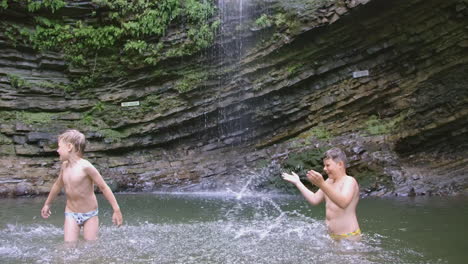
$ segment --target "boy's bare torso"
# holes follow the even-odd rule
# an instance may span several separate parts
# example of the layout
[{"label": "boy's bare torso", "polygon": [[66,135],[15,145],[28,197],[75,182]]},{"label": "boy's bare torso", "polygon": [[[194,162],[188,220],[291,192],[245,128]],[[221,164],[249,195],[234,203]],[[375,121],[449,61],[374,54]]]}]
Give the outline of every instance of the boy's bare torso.
[{"label": "boy's bare torso", "polygon": [[86,169],[88,166],[92,166],[87,160],[81,159],[71,164],[67,161],[64,162],[62,166],[62,177],[67,200],[65,211],[68,212],[84,213],[96,210],[98,206],[96,197],[94,193],[94,184],[90,176],[86,173]]},{"label": "boy's bare torso", "polygon": [[337,234],[343,234],[353,232],[360,228],[357,219],[356,213],[356,209],[359,199],[359,188],[357,183],[355,179],[349,176],[344,176],[344,177],[335,182],[332,178],[327,180],[332,188],[340,192],[344,185],[345,181],[353,181],[353,197],[350,204],[344,209],[341,208],[332,201],[325,194],[326,208],[326,224],[330,233]]}]

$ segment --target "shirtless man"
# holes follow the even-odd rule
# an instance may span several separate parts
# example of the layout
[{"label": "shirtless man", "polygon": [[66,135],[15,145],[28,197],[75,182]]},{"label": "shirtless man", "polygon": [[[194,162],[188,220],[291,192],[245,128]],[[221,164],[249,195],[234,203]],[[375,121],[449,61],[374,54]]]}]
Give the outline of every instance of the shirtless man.
[{"label": "shirtless man", "polygon": [[344,238],[352,240],[358,240],[361,236],[361,232],[356,215],[356,209],[359,199],[359,187],[357,182],[353,177],[346,175],[346,155],[340,148],[332,148],[325,153],[323,161],[324,165],[324,171],[329,177],[325,181],[322,175],[314,170],[310,170],[307,174],[308,180],[315,185],[320,188],[316,193],[310,191],[300,180],[297,174],[293,172],[291,174],[285,173],[282,174],[283,179],[294,184],[310,204],[317,205],[325,200],[326,206],[326,224],[331,237],[335,239],[340,239]]},{"label": "shirtless man", "polygon": [[114,212],[112,218],[114,224],[118,226],[122,225],[122,215],[118,204],[111,190],[95,167],[88,161],[82,158],[86,143],[84,135],[76,130],[69,130],[59,136],[58,141],[58,153],[62,162],[59,176],[54,184],[42,209],[41,214],[43,218],[48,218],[51,214],[50,208],[53,201],[60,192],[63,187],[66,194],[65,220],[64,223],[64,238],[65,242],[73,242],[78,240],[80,232],[80,228],[83,227],[83,235],[85,240],[97,240],[99,226],[98,213],[98,205],[96,197],[94,193],[94,184],[96,184],[112,207]]}]

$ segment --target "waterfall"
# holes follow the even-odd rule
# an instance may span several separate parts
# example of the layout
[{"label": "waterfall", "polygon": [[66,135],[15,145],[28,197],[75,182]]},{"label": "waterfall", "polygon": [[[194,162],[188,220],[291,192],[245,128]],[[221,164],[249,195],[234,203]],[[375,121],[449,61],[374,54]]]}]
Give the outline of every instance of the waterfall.
[{"label": "waterfall", "polygon": [[[227,145],[235,145],[243,142],[243,135],[252,132],[248,130],[253,129],[248,112],[248,106],[244,101],[246,93],[239,73],[242,69],[242,59],[250,47],[248,36],[251,36],[250,28],[255,18],[255,13],[254,6],[251,1],[247,0],[218,0],[219,18],[221,22],[217,42],[219,44],[214,51],[219,61],[219,76],[218,83],[219,87],[226,87],[226,91],[220,91],[217,102],[219,104],[217,116],[218,128],[218,140]],[[225,102],[224,93],[229,93],[233,101],[224,107]]]}]

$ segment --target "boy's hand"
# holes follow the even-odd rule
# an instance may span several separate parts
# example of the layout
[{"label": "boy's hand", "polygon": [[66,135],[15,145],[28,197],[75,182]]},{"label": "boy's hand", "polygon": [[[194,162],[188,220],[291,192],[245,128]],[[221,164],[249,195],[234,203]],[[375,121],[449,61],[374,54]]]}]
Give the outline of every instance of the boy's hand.
[{"label": "boy's hand", "polygon": [[118,210],[114,210],[113,217],[112,215],[112,220],[113,224],[118,226],[118,227],[122,225],[123,219],[122,213],[121,212],[119,208]]},{"label": "boy's hand", "polygon": [[309,181],[315,185],[320,188],[325,181],[324,180],[323,176],[319,173],[313,170],[311,170],[307,173],[307,177]]},{"label": "boy's hand", "polygon": [[294,184],[296,184],[300,182],[299,176],[294,172],[290,172],[293,174],[283,173],[282,174],[282,178],[285,180]]},{"label": "boy's hand", "polygon": [[41,216],[46,219],[47,218],[51,215],[50,206],[48,205],[44,205],[42,209],[41,210]]}]

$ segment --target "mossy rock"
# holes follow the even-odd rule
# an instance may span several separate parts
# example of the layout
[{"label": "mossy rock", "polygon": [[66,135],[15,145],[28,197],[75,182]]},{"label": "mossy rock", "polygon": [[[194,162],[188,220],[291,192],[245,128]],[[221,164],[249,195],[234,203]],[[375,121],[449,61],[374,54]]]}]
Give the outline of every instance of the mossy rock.
[{"label": "mossy rock", "polygon": [[361,192],[365,192],[368,193],[385,189],[391,188],[392,184],[391,178],[383,174],[382,172],[363,167],[358,167],[354,168],[348,169],[347,174],[353,176],[357,181],[360,187]]}]

